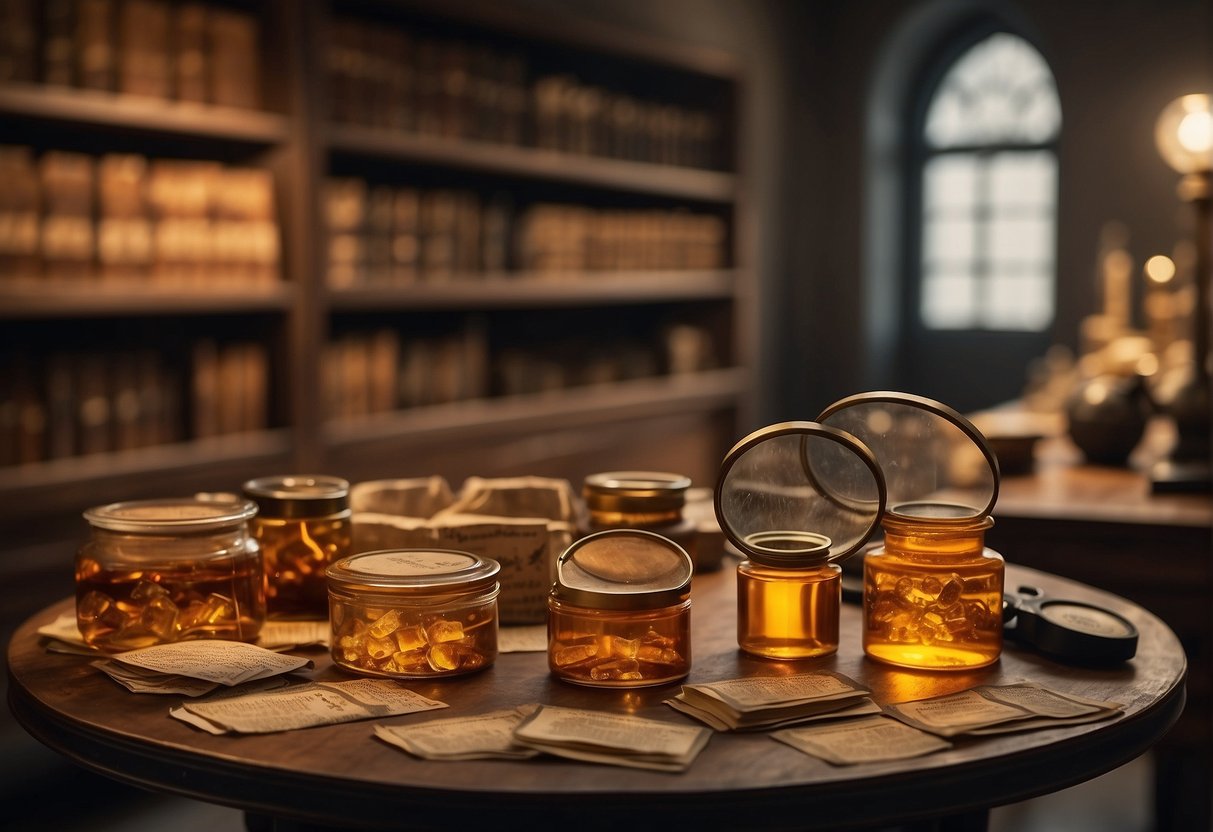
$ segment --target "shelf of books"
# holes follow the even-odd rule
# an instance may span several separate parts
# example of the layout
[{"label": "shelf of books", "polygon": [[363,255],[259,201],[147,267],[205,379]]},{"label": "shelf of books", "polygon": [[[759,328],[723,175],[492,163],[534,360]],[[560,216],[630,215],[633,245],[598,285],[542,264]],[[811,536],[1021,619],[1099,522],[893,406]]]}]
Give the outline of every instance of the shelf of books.
[{"label": "shelf of books", "polygon": [[[37,508],[147,496],[179,474],[182,485],[205,490],[236,487],[236,474],[328,464],[350,479],[442,473],[401,469],[389,451],[425,441],[438,450],[477,437],[693,415],[714,432],[695,447],[727,450],[747,397],[753,291],[737,228],[744,187],[735,167],[738,75],[728,56],[562,19],[557,26],[519,8],[476,3],[175,0],[0,0],[0,358],[10,370],[0,377],[0,495],[29,496]],[[664,463],[620,455],[619,464]]]}]

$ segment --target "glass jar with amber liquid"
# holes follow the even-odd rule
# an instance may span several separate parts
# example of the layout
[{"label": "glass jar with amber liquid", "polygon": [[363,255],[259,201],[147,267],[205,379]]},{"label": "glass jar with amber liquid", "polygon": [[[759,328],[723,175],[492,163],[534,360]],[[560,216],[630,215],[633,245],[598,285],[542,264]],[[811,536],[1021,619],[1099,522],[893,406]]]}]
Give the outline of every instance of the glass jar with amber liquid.
[{"label": "glass jar with amber liquid", "polygon": [[548,634],[548,661],[551,674],[564,681],[589,687],[628,688],[665,684],[686,677],[691,667],[690,592],[693,565],[687,552],[668,538],[643,530],[605,530],[575,541],[557,560],[557,577],[549,597]]},{"label": "glass jar with amber liquid", "polygon": [[877,529],[885,498],[882,475],[871,452],[846,432],[809,422],[786,422],[763,428],[740,441],[724,458],[715,495],[716,514],[725,537],[747,558],[737,568],[737,638],[740,649],[757,657],[782,660],[800,660],[836,653],[840,643],[841,561],[862,547]]},{"label": "glass jar with amber liquid", "polygon": [[261,548],[267,584],[267,607],[269,616],[275,618],[325,618],[328,610],[326,570],[330,564],[350,554],[352,542],[351,510],[349,500],[349,483],[344,479],[328,476],[270,476],[246,481],[242,492],[258,506],[258,513],[252,524],[253,533]]},{"label": "glass jar with amber liquid", "polygon": [[257,512],[254,503],[238,499],[168,498],[116,503],[90,509],[83,514],[90,525],[90,538],[78,550],[75,566],[77,625],[85,642],[95,648],[115,652],[192,639],[256,640],[266,617],[264,578],[258,546],[249,534],[248,521]]},{"label": "glass jar with amber liquid", "polygon": [[883,518],[884,544],[869,551],[864,558],[863,643],[866,655],[888,664],[915,669],[962,670],[987,666],[999,660],[1003,644],[1002,611],[1005,566],[1001,555],[984,546],[984,532],[994,524],[990,514],[998,494],[999,476],[997,460],[982,434],[963,416],[939,402],[904,393],[867,393],[845,399],[828,408],[821,419],[857,433],[874,451],[886,478],[890,505]]},{"label": "glass jar with amber liquid", "polygon": [[696,572],[705,571],[697,556],[697,529],[695,523],[684,515],[687,492],[691,485],[690,477],[673,473],[641,471],[621,471],[592,474],[584,479],[582,495],[589,515],[586,534],[611,529],[640,529],[654,532],[675,542],[691,556]]}]

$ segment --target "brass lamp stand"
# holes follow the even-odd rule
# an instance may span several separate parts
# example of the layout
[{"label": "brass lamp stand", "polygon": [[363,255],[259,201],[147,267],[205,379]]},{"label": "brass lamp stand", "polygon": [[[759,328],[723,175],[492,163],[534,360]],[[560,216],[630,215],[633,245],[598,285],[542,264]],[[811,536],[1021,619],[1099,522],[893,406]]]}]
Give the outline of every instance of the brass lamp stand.
[{"label": "brass lamp stand", "polygon": [[1213,279],[1213,114],[1210,95],[1194,94],[1175,99],[1160,115],[1156,128],[1156,141],[1163,159],[1183,176],[1177,190],[1180,199],[1192,205],[1195,213],[1195,298],[1192,327],[1193,366],[1191,376],[1167,407],[1168,414],[1175,420],[1177,441],[1169,456],[1157,462],[1151,472],[1152,489],[1156,492],[1207,491],[1213,487],[1211,436],[1213,432],[1210,403],[1210,283]]}]

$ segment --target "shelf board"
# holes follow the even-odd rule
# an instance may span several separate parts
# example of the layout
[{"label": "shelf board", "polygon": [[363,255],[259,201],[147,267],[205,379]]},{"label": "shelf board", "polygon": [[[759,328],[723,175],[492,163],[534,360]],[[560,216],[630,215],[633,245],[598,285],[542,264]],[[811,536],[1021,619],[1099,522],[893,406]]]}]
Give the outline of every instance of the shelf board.
[{"label": "shelf board", "polygon": [[399,161],[430,164],[526,179],[534,179],[659,196],[710,202],[729,202],[737,198],[737,177],[730,173],[660,165],[594,156],[584,156],[542,149],[404,133],[387,129],[331,123],[328,127],[328,147],[334,152]]},{"label": "shelf board", "polygon": [[147,133],[210,139],[266,146],[284,141],[289,135],[286,117],[275,113],[135,96],[98,91],[29,84],[6,84],[0,85],[0,114],[87,127],[105,127],[139,131]]},{"label": "shelf board", "polygon": [[739,367],[678,376],[634,380],[616,384],[582,387],[546,394],[485,399],[375,415],[362,419],[327,423],[324,428],[324,437],[330,451],[370,444],[415,444],[454,440],[474,433],[478,437],[541,432],[548,429],[582,426],[693,411],[705,411],[733,407],[747,388],[745,372]]},{"label": "shelf board", "polygon": [[391,309],[474,308],[532,308],[636,304],[669,301],[726,300],[735,295],[736,275],[732,270],[713,271],[591,272],[541,274],[527,273],[452,276],[443,282],[421,282],[398,286],[363,286],[331,290],[330,307],[338,311],[357,311]]},{"label": "shelf board", "polygon": [[[0,496],[16,506],[27,500],[41,510],[54,508],[80,510],[109,500],[108,494],[116,488],[135,489],[164,496],[178,496],[191,480],[216,472],[286,466],[292,450],[291,432],[284,428],[118,452],[68,458],[0,469]],[[237,490],[241,481],[234,481],[229,488]]]},{"label": "shelf board", "polygon": [[[475,0],[405,0],[401,5],[421,13],[463,23],[470,23],[523,38],[629,58],[723,80],[734,80],[740,73],[738,60],[730,53],[720,49],[662,37],[598,20],[588,20],[569,14],[535,14],[506,3],[486,3]],[[352,6],[347,0],[337,8]]]},{"label": "shelf board", "polygon": [[296,286],[287,282],[234,288],[223,286],[210,289],[196,287],[136,282],[107,285],[101,282],[58,282],[31,279],[0,284],[0,319],[39,318],[79,318],[121,316],[144,316],[168,314],[187,315],[282,312],[291,308],[297,295]]}]

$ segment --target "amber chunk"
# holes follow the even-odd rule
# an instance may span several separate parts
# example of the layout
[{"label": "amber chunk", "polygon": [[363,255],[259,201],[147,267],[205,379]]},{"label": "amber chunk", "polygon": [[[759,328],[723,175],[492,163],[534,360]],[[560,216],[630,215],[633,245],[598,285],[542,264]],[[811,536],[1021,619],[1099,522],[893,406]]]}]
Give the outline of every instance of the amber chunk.
[{"label": "amber chunk", "polygon": [[458,641],[464,638],[464,630],[461,622],[442,619],[430,624],[426,631],[429,643],[435,644]]},{"label": "amber chunk", "polygon": [[373,622],[368,629],[369,635],[374,638],[381,639],[389,635],[401,626],[400,613],[396,610],[389,610]]},{"label": "amber chunk", "polygon": [[556,650],[553,659],[557,666],[569,666],[596,657],[598,653],[598,644],[578,644],[560,648]]},{"label": "amber chunk", "polygon": [[407,652],[415,650],[428,644],[427,631],[419,625],[400,627],[393,633],[399,652]]}]

